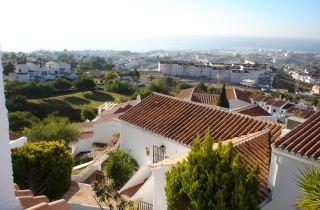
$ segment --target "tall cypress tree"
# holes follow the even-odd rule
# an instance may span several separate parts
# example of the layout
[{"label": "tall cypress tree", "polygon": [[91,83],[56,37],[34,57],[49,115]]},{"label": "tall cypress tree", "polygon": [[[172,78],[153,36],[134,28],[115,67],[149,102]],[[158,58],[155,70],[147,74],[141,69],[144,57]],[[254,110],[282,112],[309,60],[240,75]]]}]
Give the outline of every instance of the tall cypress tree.
[{"label": "tall cypress tree", "polygon": [[218,101],[217,105],[221,107],[229,108],[230,107],[229,102],[227,98],[225,84],[223,84],[223,86],[220,92],[219,100]]},{"label": "tall cypress tree", "polygon": [[202,142],[198,136],[194,141],[186,161],[184,161],[172,167],[170,171],[166,173],[166,187],[165,189],[167,201],[167,210],[173,210],[177,209],[186,210],[190,209],[199,210],[207,209],[218,210],[231,210],[235,209],[244,210],[255,210],[259,209],[258,193],[259,185],[257,177],[259,170],[258,166],[251,170],[241,161],[239,156],[233,153],[233,147],[231,144],[223,145],[220,141],[216,149],[212,149],[213,139],[208,131]]}]

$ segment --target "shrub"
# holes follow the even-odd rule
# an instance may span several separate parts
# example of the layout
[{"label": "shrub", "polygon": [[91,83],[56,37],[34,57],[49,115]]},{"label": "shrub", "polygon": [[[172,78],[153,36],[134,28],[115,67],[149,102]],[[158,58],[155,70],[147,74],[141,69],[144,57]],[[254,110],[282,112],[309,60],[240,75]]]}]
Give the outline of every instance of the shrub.
[{"label": "shrub", "polygon": [[133,89],[130,84],[126,81],[122,81],[118,78],[111,80],[106,82],[104,88],[105,86],[105,90],[108,91],[117,93],[124,94],[128,95],[133,93]]},{"label": "shrub", "polygon": [[16,112],[11,112],[8,114],[9,122],[9,128],[11,131],[20,132],[26,127],[29,128],[34,123],[38,123],[39,121],[39,119],[29,112],[24,112],[18,111]]},{"label": "shrub", "polygon": [[71,175],[73,164],[73,160],[71,155],[64,146],[63,144],[56,142],[34,142],[27,143],[12,154],[12,158],[14,181],[23,189],[31,189],[35,195],[46,195],[51,200],[59,199],[69,190],[71,183]]},{"label": "shrub", "polygon": [[74,84],[75,88],[77,88],[79,90],[83,91],[90,90],[94,90],[95,86],[95,85],[94,81],[92,77],[85,76],[81,76],[79,77],[75,80],[73,84]]},{"label": "shrub", "polygon": [[8,97],[6,101],[6,106],[9,112],[22,111],[24,111],[28,105],[26,97],[19,95],[13,95],[9,97]]},{"label": "shrub", "polygon": [[87,107],[83,107],[85,108],[82,108],[81,113],[81,120],[85,121],[85,120],[89,119],[87,120],[91,120],[95,118],[96,114],[95,109]]},{"label": "shrub", "polygon": [[201,82],[197,84],[196,87],[197,88],[206,92],[208,89],[208,87],[202,82]]},{"label": "shrub", "polygon": [[70,88],[71,88],[72,84],[69,80],[61,78],[58,78],[56,79],[51,82],[53,87],[57,90],[66,90]]},{"label": "shrub", "polygon": [[303,196],[297,198],[297,207],[300,209],[308,210],[309,209],[320,209],[320,169],[318,168],[313,168],[309,169],[304,170],[306,171],[301,171],[301,174],[298,178],[297,182],[300,189],[300,191]]},{"label": "shrub", "polygon": [[257,177],[259,171],[257,166],[252,171],[248,170],[247,166],[241,162],[239,156],[234,155],[232,144],[223,146],[220,141],[216,150],[212,149],[213,140],[208,131],[202,143],[199,137],[196,138],[191,147],[187,160],[172,167],[172,169],[166,173],[166,185],[165,189],[167,200],[167,204],[168,210],[175,209],[192,209],[196,210],[205,209],[211,209],[215,210],[226,209],[234,209],[249,210],[259,209],[258,194],[259,184]]},{"label": "shrub", "polygon": [[68,145],[69,143],[77,140],[79,136],[79,130],[73,126],[67,118],[50,116],[38,123],[34,123],[30,128],[25,128],[23,132],[26,136],[33,138],[31,139],[46,141],[61,141]]},{"label": "shrub", "polygon": [[107,177],[111,178],[114,182],[118,189],[120,189],[130,178],[133,174],[135,170],[137,170],[138,166],[137,162],[127,153],[120,149],[117,149],[117,150],[109,152],[108,155],[108,159],[104,162],[103,166],[103,170]]}]

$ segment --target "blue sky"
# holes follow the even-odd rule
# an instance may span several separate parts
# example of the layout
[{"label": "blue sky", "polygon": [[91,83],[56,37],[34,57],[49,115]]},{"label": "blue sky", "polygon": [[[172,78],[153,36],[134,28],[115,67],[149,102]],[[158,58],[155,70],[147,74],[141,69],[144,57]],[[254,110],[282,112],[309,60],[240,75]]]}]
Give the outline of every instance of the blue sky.
[{"label": "blue sky", "polygon": [[308,39],[320,39],[320,1],[316,0],[27,0],[1,0],[0,5],[2,9],[0,15],[1,25],[0,40],[3,50],[26,51],[41,49],[47,49],[60,50],[65,48],[72,49],[98,49],[107,47],[106,43],[112,43],[112,47],[119,43],[146,39],[155,40],[173,37],[190,36],[244,37],[274,37]]}]

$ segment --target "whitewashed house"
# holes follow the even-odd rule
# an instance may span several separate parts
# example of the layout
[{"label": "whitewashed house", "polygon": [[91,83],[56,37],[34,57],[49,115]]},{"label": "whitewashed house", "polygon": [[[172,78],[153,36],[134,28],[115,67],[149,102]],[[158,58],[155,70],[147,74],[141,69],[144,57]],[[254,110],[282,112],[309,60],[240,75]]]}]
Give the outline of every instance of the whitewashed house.
[{"label": "whitewashed house", "polygon": [[[214,106],[210,106],[199,103],[190,102],[177,98],[157,93],[153,93],[136,106],[132,108],[119,117],[121,123],[120,138],[120,148],[130,153],[137,161],[140,167],[137,172],[120,191],[123,194],[135,199],[139,198],[148,203],[152,204],[154,209],[166,209],[166,204],[164,190],[165,185],[164,174],[170,167],[166,167],[167,162],[171,163],[171,160],[189,152],[191,144],[197,134],[203,139],[206,130],[210,130],[214,139],[220,139],[225,142],[238,140],[244,143],[247,139],[266,142],[266,144],[256,142],[259,148],[265,146],[269,149],[269,141],[273,141],[280,136],[281,130],[281,126],[277,124],[256,119],[242,114],[236,113]],[[254,149],[249,149],[249,153],[243,153],[244,160],[247,160],[249,165],[255,164],[258,159],[252,156],[260,156],[265,154]],[[266,199],[268,195],[267,188],[267,179],[260,178],[262,188],[259,192],[261,196],[261,201]],[[264,177],[267,177],[269,166],[269,157],[267,152],[262,165],[266,168],[263,168]]]},{"label": "whitewashed house", "polygon": [[136,105],[141,101],[140,96],[138,96],[136,100],[133,100],[119,104],[107,102],[101,106],[99,108],[98,114],[95,119],[91,121],[87,121],[80,123],[75,124],[81,131],[80,137],[79,137],[78,141],[70,143],[70,145],[72,152],[73,157],[81,152],[90,151],[94,143],[98,143],[107,144],[110,139],[115,135],[120,133],[120,122],[118,118],[125,112],[131,108]]},{"label": "whitewashed house", "polygon": [[298,126],[293,130],[279,140],[272,144],[272,153],[269,177],[268,186],[271,191],[271,198],[270,202],[266,204],[263,210],[272,210],[276,209],[287,210],[295,209],[296,198],[302,196],[297,185],[297,176],[299,176],[301,170],[313,167],[320,167],[320,112],[317,112],[303,123]]}]

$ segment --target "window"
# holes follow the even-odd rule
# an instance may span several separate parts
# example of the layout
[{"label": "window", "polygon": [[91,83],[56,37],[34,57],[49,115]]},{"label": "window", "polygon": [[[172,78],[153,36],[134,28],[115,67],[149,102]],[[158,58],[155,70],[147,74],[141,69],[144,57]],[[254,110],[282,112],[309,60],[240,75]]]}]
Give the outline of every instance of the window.
[{"label": "window", "polygon": [[275,111],[277,110],[273,109],[273,113],[277,112]]},{"label": "window", "polygon": [[165,158],[165,146],[162,146],[158,147],[154,145],[153,146],[153,163],[155,163],[161,161]]}]

